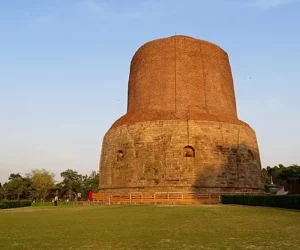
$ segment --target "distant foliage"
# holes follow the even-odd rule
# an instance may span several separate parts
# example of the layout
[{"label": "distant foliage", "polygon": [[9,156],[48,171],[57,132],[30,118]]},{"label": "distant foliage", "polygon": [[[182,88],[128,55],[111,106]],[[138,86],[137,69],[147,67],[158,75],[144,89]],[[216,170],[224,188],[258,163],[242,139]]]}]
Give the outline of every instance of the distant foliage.
[{"label": "distant foliage", "polygon": [[69,201],[71,201],[76,199],[78,198],[77,196],[79,192],[81,195],[81,199],[87,198],[88,192],[92,191],[96,192],[98,190],[99,180],[99,175],[94,170],[89,176],[87,175],[82,175],[80,174],[76,171],[69,169],[65,171],[60,174],[63,179],[60,183],[56,184],[59,191],[61,197],[65,199],[69,199]]},{"label": "distant foliage", "polygon": [[15,174],[14,173],[10,174],[8,182],[4,183],[2,187],[0,189],[0,199],[13,200],[18,200],[21,198],[25,198],[30,187],[30,182],[28,178],[26,177],[22,177],[19,173]]},{"label": "distant foliage", "polygon": [[36,169],[22,177],[19,173],[12,173],[9,177],[8,181],[3,184],[0,184],[0,200],[20,200],[25,199],[33,201],[52,201],[57,194],[61,205],[63,201],[73,201],[77,199],[87,199],[89,191],[97,192],[99,184],[99,175],[95,170],[89,175],[83,175],[73,170],[69,169],[61,173],[62,181],[58,183],[55,183],[54,174],[44,169]]},{"label": "distant foliage", "polygon": [[300,165],[296,165],[296,164],[286,167],[284,165],[280,164],[278,166],[274,166],[274,167],[267,166],[267,167],[262,169],[262,173],[263,179],[265,184],[271,184],[271,176],[272,178],[273,183],[280,186],[281,185],[290,184],[288,185],[300,184]]},{"label": "distant foliage", "polygon": [[45,201],[48,196],[50,192],[50,190],[54,188],[54,177],[55,175],[44,169],[38,170],[40,169],[37,169],[32,171],[31,176],[32,182],[32,186],[35,191],[35,196],[40,200]]},{"label": "distant foliage", "polygon": [[260,195],[262,196],[252,195],[254,196],[248,195],[222,195],[221,200],[223,204],[236,204],[254,206],[278,207],[281,208],[300,209],[300,195],[293,195],[285,196],[287,195],[280,196],[276,196],[274,195],[270,196],[266,196]]}]

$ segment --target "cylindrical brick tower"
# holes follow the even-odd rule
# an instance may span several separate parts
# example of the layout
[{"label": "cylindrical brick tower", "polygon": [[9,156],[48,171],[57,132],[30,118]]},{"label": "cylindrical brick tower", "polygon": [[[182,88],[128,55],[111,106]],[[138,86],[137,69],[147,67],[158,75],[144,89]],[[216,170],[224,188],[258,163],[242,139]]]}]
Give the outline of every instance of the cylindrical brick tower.
[{"label": "cylindrical brick tower", "polygon": [[138,49],[131,62],[128,91],[128,104],[127,113],[115,122],[106,134],[103,141],[100,165],[100,180],[99,191],[105,193],[114,193],[125,194],[131,192],[210,192],[261,191],[263,187],[261,176],[261,169],[259,152],[255,132],[250,126],[242,121],[238,121],[232,75],[227,53],[215,44],[185,36],[173,36],[148,42]]}]

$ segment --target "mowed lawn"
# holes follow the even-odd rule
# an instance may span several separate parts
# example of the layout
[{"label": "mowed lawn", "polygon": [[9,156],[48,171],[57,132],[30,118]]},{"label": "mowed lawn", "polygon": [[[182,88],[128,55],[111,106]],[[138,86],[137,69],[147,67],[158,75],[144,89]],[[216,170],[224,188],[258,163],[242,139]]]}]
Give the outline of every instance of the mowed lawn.
[{"label": "mowed lawn", "polygon": [[300,212],[273,208],[235,206],[231,205],[173,206],[156,206],[75,206],[47,207],[34,207],[5,210],[0,210],[0,249],[128,249],[268,249],[300,249]]}]

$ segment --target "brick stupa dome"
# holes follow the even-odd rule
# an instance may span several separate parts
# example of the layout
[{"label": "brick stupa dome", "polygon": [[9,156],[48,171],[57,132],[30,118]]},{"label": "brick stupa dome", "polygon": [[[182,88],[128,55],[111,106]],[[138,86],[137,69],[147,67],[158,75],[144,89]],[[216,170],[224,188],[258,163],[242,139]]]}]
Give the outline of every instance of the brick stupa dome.
[{"label": "brick stupa dome", "polygon": [[128,100],[127,113],[115,122],[104,137],[100,166],[100,192],[125,193],[137,191],[147,192],[164,191],[196,192],[251,191],[262,191],[261,170],[259,152],[255,133],[249,125],[238,119],[237,114],[232,74],[227,53],[215,44],[186,36],[173,36],[166,38],[158,39],[145,44],[138,49],[131,62],[128,89]]}]

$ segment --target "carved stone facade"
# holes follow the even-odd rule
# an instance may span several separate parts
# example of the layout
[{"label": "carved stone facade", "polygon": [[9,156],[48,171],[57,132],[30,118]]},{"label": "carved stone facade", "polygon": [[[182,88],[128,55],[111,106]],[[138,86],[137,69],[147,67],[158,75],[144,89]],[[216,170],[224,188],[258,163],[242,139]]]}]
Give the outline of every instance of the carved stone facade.
[{"label": "carved stone facade", "polygon": [[260,157],[255,133],[248,124],[238,120],[237,115],[233,83],[229,61],[226,52],[212,43],[184,36],[175,36],[152,41],[144,45],[136,52],[131,63],[128,96],[128,109],[126,114],[114,123],[104,137],[100,165],[100,192],[124,194],[131,192],[210,192],[261,191],[263,187],[261,175]]}]

